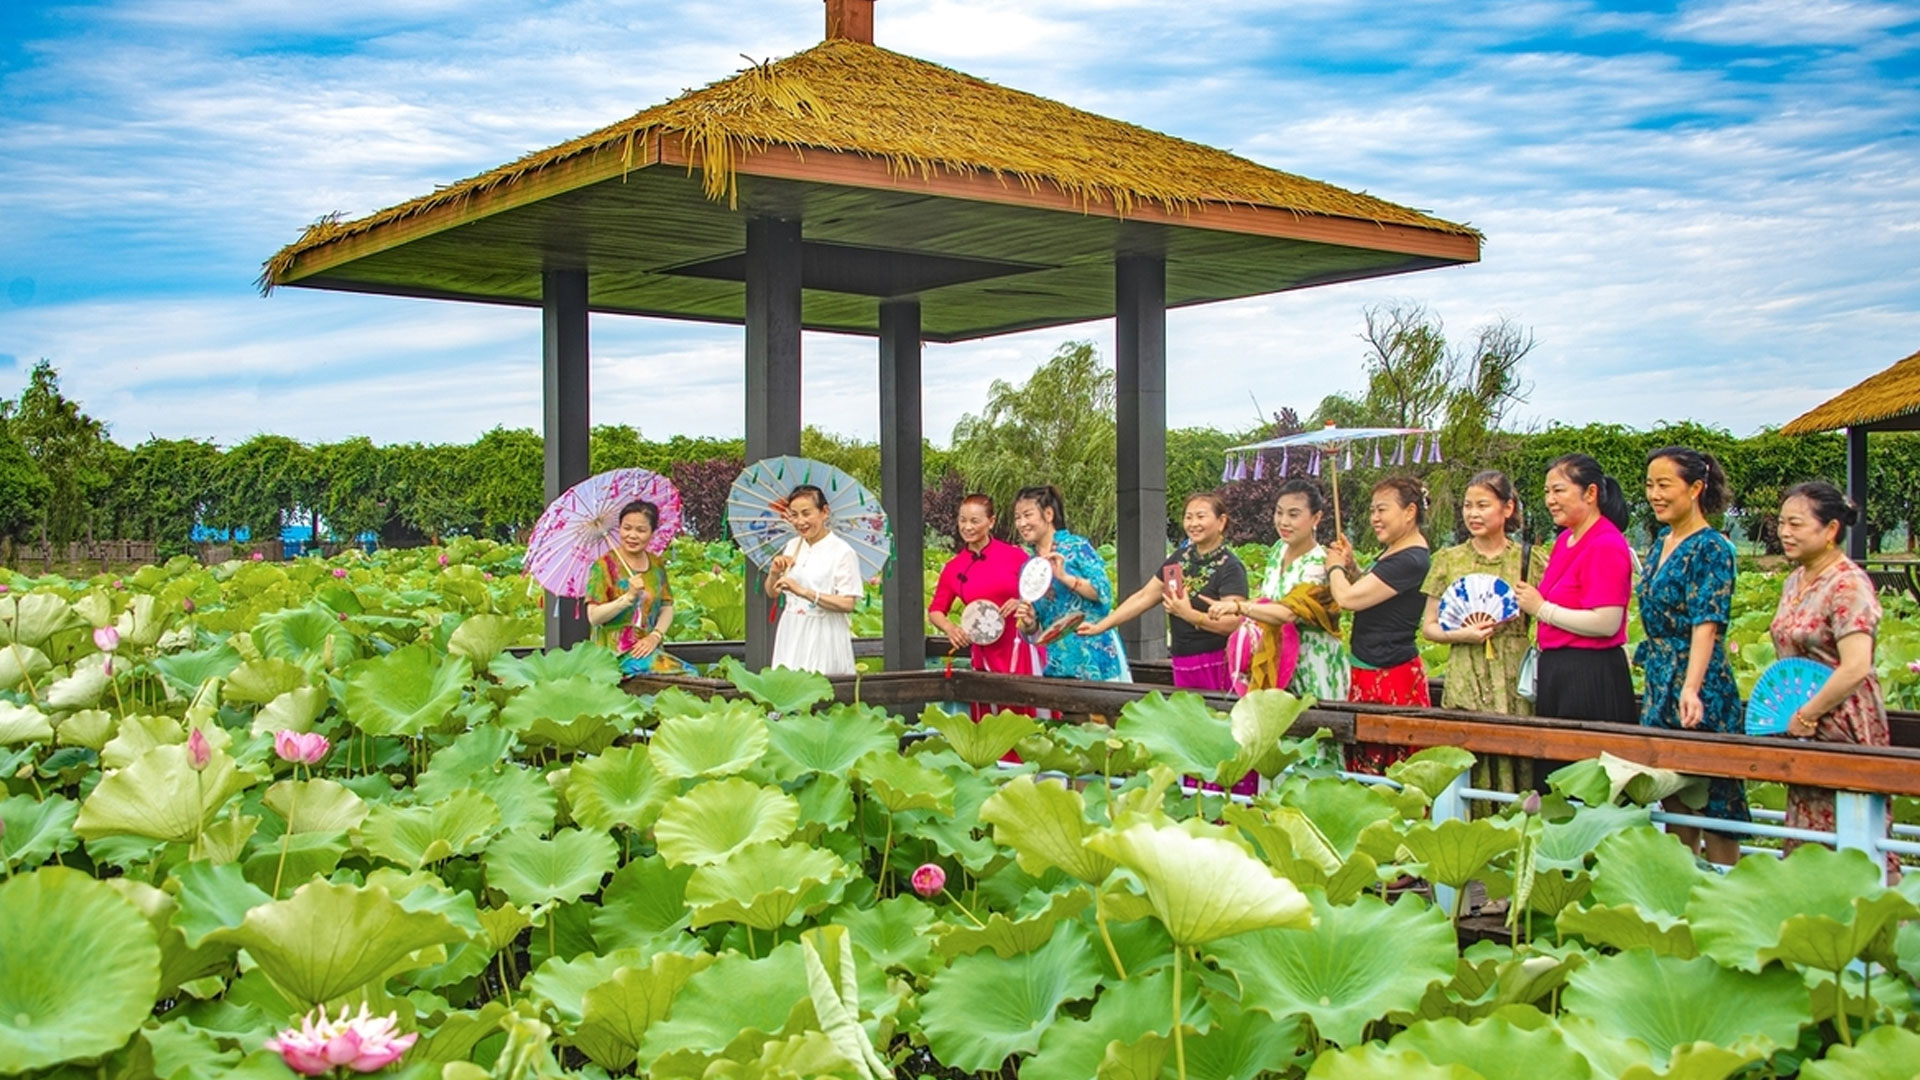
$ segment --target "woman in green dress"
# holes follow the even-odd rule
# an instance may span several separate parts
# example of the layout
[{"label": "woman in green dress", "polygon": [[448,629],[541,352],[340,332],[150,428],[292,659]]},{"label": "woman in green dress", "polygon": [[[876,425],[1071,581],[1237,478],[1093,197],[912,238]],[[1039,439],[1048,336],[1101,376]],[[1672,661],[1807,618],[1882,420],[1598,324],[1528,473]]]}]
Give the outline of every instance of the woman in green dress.
[{"label": "woman in green dress", "polygon": [[[1458,629],[1442,629],[1439,619],[1440,599],[1455,582],[1469,574],[1489,574],[1516,585],[1523,576],[1521,545],[1511,536],[1520,526],[1520,508],[1509,477],[1490,469],[1470,478],[1460,509],[1470,539],[1434,553],[1422,590],[1427,597],[1422,630],[1428,640],[1449,645],[1442,704],[1448,708],[1515,715],[1531,715],[1531,704],[1516,691],[1521,664],[1531,641],[1525,619],[1474,618]],[[1472,783],[1484,789],[1518,793],[1534,789],[1532,759],[1482,755],[1473,768]],[[1535,566],[1525,568],[1524,577],[1537,583],[1544,560],[1535,552]]]},{"label": "woman in green dress", "polygon": [[620,658],[622,675],[694,675],[693,667],[667,653],[662,646],[673,620],[673,601],[664,561],[649,550],[658,522],[659,509],[651,502],[639,499],[622,508],[615,545],[588,571],[587,613],[593,640],[614,650]]},{"label": "woman in green dress", "polygon": [[[1282,624],[1293,623],[1299,638],[1298,660],[1284,689],[1296,696],[1334,702],[1347,700],[1349,667],[1339,631],[1339,615],[1327,587],[1327,556],[1318,538],[1325,507],[1325,496],[1319,484],[1296,476],[1280,486],[1273,513],[1273,522],[1278,538],[1271,551],[1255,602],[1236,601],[1227,610],[1260,625],[1264,635],[1276,634]],[[1250,672],[1249,688],[1265,688],[1259,670]],[[1255,650],[1256,668],[1271,651]]]}]

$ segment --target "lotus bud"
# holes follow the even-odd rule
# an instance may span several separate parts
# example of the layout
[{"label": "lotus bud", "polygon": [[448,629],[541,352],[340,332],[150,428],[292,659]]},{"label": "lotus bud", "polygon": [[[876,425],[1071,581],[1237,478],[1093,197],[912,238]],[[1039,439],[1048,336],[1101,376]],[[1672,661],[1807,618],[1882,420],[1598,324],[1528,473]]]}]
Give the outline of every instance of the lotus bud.
[{"label": "lotus bud", "polygon": [[445,553],[441,553],[438,558],[438,562],[440,566],[445,567],[449,565],[449,556]]},{"label": "lotus bud", "polygon": [[116,651],[120,641],[120,636],[118,630],[112,626],[97,627],[93,632],[93,640],[96,646],[100,651],[110,653]]},{"label": "lotus bud", "polygon": [[346,623],[350,620],[348,614],[344,612],[340,612],[337,616],[339,622]]},{"label": "lotus bud", "polygon": [[924,898],[933,896],[944,888],[946,877],[944,870],[937,864],[928,863],[922,865],[913,871],[910,880],[911,886],[917,894]]},{"label": "lotus bud", "polygon": [[264,560],[264,553],[260,551],[254,551],[250,557],[252,561],[258,562]]},{"label": "lotus bud", "polygon": [[337,567],[332,570],[332,576],[337,579],[346,579],[349,575],[349,571],[345,568],[341,567]]},{"label": "lotus bud", "polygon": [[182,599],[182,608],[185,613],[190,615],[195,612],[196,605],[191,597],[186,597]]},{"label": "lotus bud", "polygon": [[202,729],[196,727],[189,736],[187,743],[190,767],[197,772],[204,771],[210,764],[212,749]]},{"label": "lotus bud", "polygon": [[318,733],[308,733],[298,737],[302,762],[309,765],[319,764],[325,759],[331,747],[330,739]]},{"label": "lotus bud", "polygon": [[1531,792],[1521,801],[1521,808],[1526,815],[1536,815],[1540,813],[1542,804],[1541,795],[1537,792]]},{"label": "lotus bud", "polygon": [[10,586],[0,582],[0,594],[4,594],[10,591]]},{"label": "lotus bud", "polygon": [[1910,661],[1907,666],[1909,671],[1916,674],[1920,674],[1920,660]]},{"label": "lotus bud", "polygon": [[116,579],[113,583],[113,588],[117,590],[124,590],[126,586],[123,579]]}]

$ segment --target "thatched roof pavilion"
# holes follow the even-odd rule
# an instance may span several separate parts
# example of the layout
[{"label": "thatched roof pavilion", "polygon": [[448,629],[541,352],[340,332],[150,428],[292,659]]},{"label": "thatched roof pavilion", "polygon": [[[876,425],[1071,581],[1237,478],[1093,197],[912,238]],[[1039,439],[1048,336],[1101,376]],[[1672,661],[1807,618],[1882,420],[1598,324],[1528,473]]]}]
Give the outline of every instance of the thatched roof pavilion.
[{"label": "thatched roof pavilion", "polygon": [[[1481,235],[1466,226],[962,74],[872,45],[873,0],[827,0],[827,41],[795,56],[757,66],[592,133],[355,221],[322,220],[267,262],[261,283],[542,307],[546,324],[548,495],[586,475],[586,315],[590,311],[746,324],[748,458],[798,451],[801,328],[879,335],[881,360],[883,496],[896,527],[897,557],[886,582],[890,666],[920,664],[920,345],[1117,316],[1121,580],[1143,579],[1164,555],[1165,308],[1478,261]],[[749,659],[763,659],[768,645],[763,596],[751,588]],[[1149,619],[1130,627],[1136,656],[1160,655],[1162,630]]]},{"label": "thatched roof pavilion", "polygon": [[[1867,433],[1872,432],[1920,431],[1920,352],[1915,352],[1784,425],[1781,434],[1802,435],[1845,428],[1847,436],[1847,483],[1850,497],[1862,509],[1867,505]],[[1852,530],[1849,539],[1850,555],[1857,560],[1866,557],[1868,530],[1863,527]]]}]

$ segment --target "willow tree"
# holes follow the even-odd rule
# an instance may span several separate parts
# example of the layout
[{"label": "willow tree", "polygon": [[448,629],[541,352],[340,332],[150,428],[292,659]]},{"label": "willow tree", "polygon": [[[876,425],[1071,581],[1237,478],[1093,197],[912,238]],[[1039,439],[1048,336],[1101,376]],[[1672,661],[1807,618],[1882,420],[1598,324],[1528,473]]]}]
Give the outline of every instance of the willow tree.
[{"label": "willow tree", "polygon": [[953,430],[953,463],[975,488],[991,495],[999,506],[1002,528],[1011,528],[1010,499],[1023,486],[1052,483],[1062,490],[1071,527],[1097,544],[1113,539],[1116,513],[1116,479],[1115,374],[1089,341],[1065,343],[1019,387],[998,379],[991,384],[983,412],[963,415]]}]

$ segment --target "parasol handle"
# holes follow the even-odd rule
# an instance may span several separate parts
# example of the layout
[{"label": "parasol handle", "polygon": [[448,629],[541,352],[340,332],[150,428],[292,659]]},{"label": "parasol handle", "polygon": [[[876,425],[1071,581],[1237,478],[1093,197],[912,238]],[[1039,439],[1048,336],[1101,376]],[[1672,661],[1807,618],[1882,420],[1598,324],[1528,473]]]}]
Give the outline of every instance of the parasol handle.
[{"label": "parasol handle", "polygon": [[1337,450],[1327,458],[1329,468],[1332,503],[1335,520],[1335,531],[1336,539],[1344,537],[1344,533],[1341,517],[1340,499],[1338,487],[1338,455]]}]

